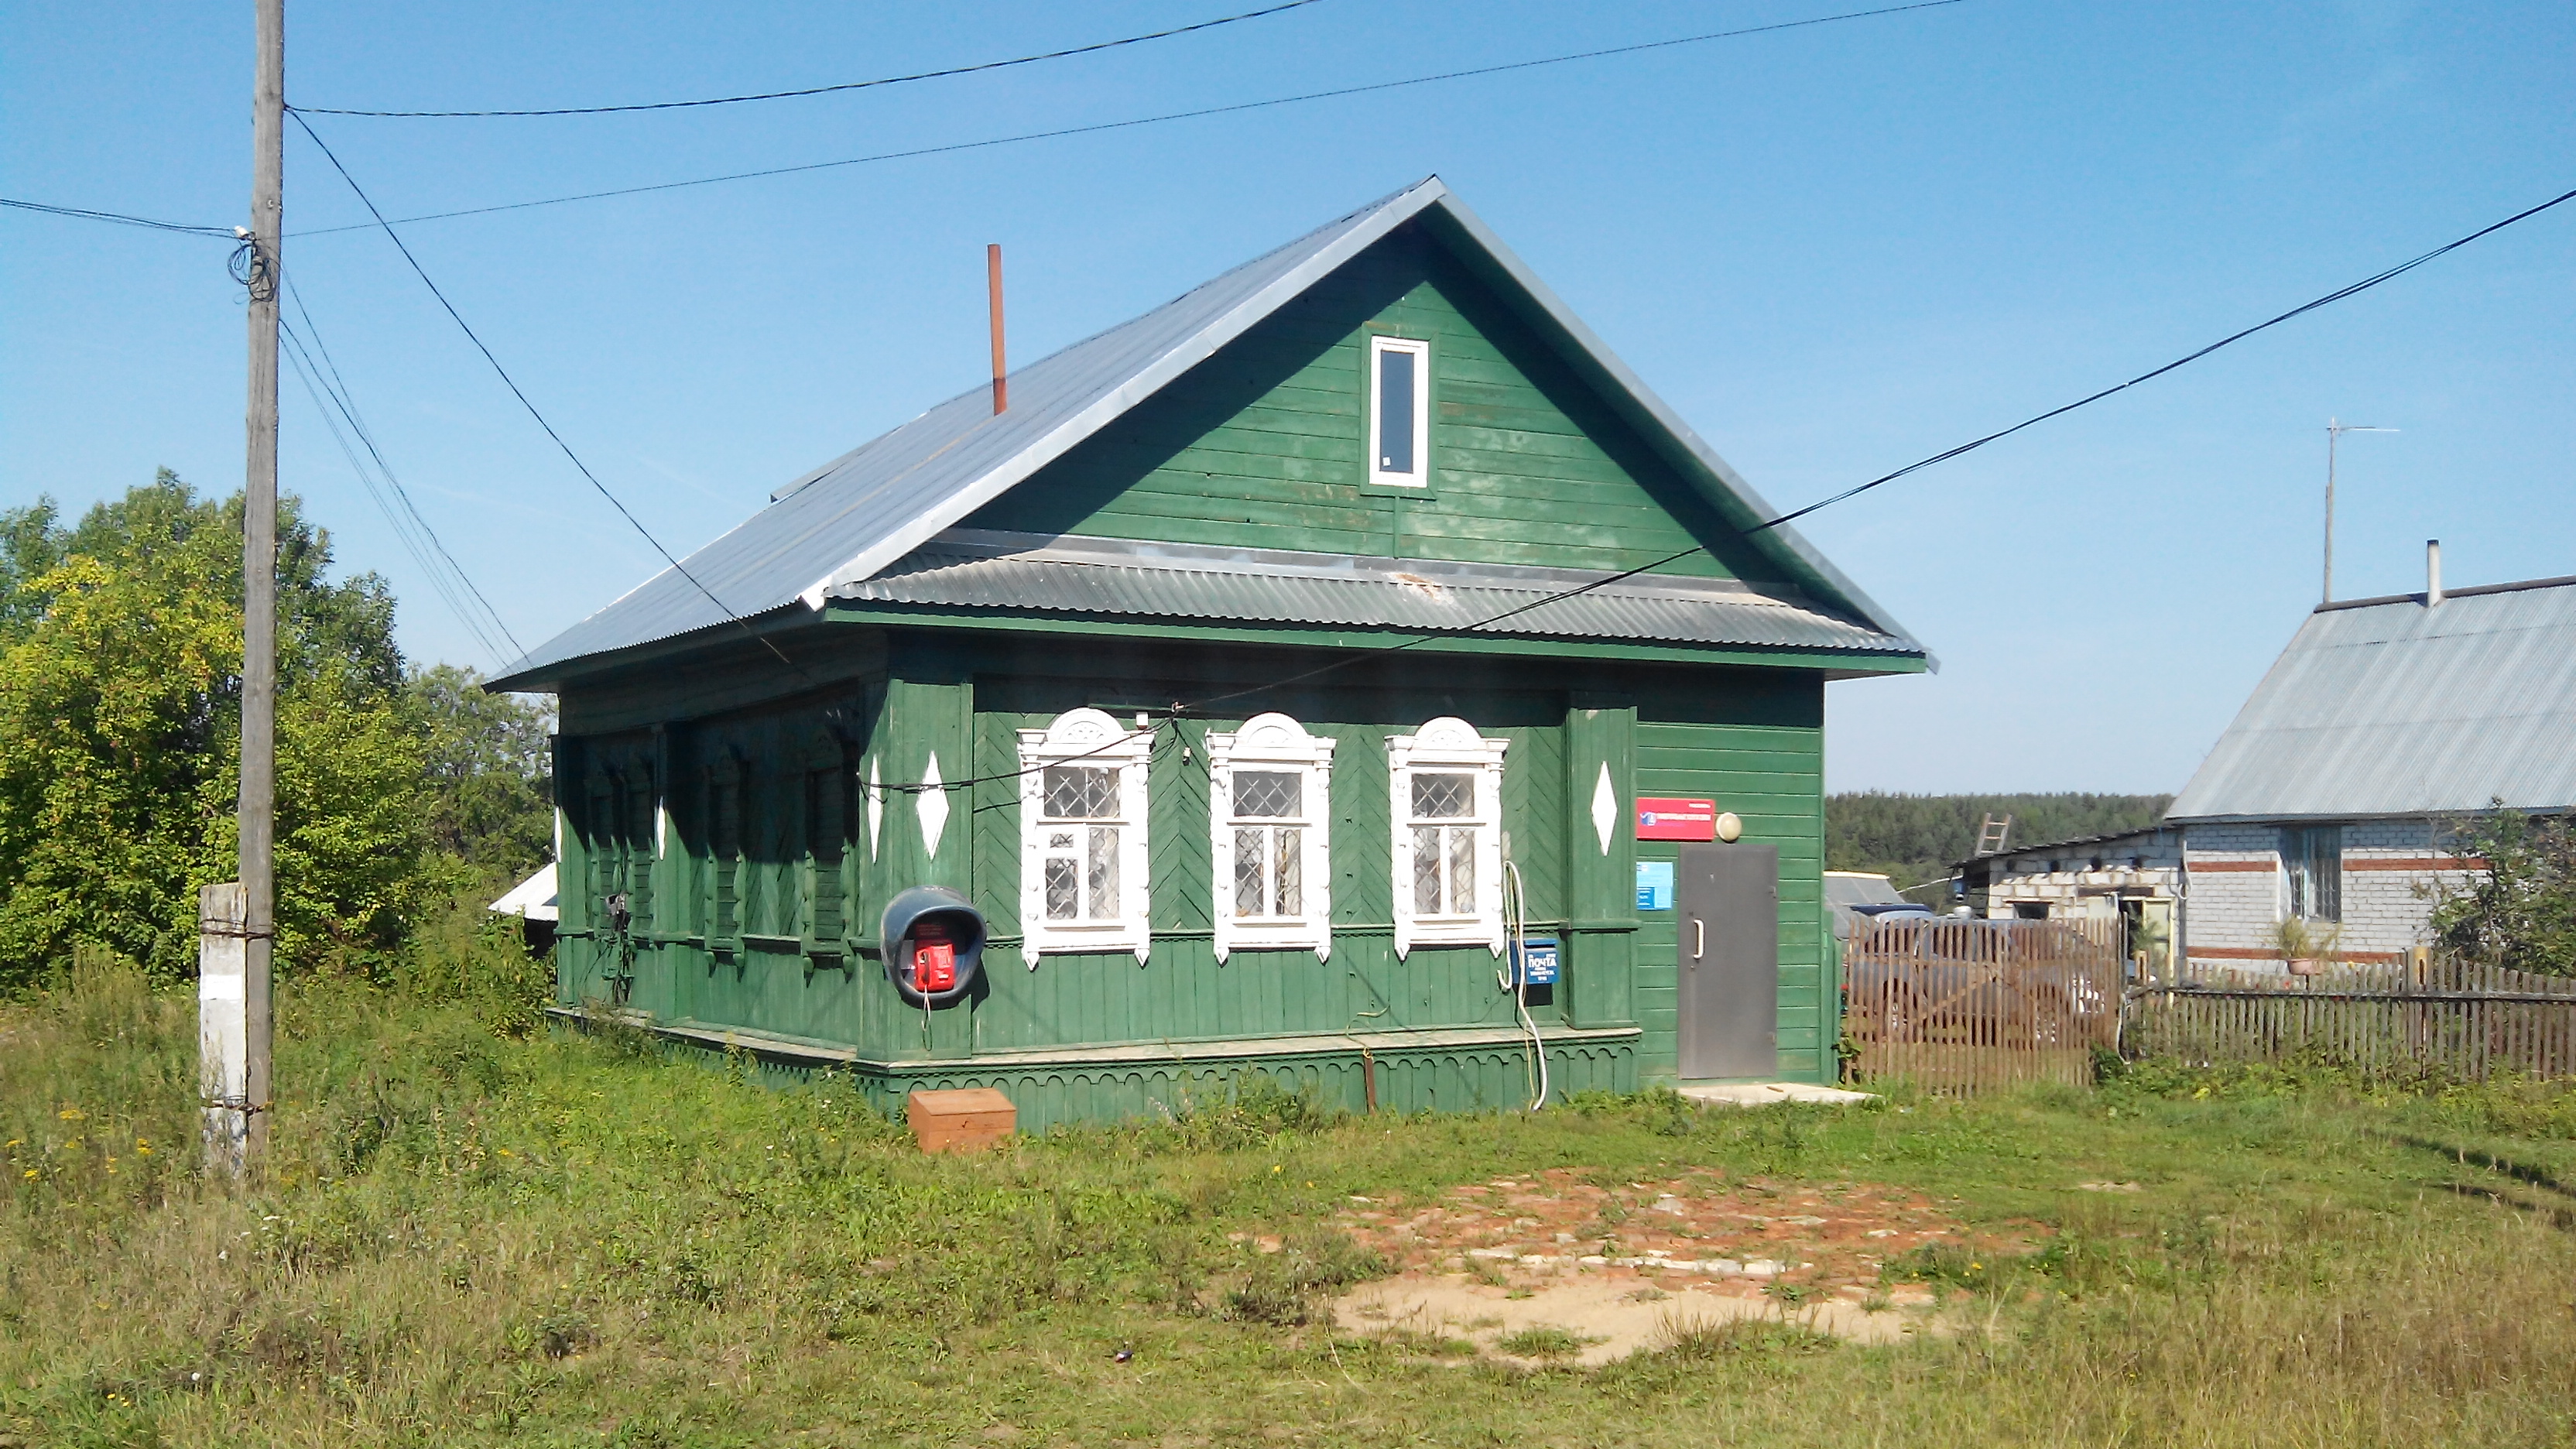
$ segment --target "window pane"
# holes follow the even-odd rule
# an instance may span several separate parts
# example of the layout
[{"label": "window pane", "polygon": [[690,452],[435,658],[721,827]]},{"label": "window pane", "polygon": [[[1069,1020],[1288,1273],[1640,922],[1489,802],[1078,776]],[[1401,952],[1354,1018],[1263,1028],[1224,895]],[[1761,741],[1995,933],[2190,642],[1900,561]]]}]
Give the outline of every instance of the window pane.
[{"label": "window pane", "polygon": [[1102,921],[1116,920],[1119,916],[1120,881],[1119,830],[1113,826],[1094,826],[1090,828],[1088,881],[1089,887],[1089,908],[1087,919]]},{"label": "window pane", "polygon": [[1046,918],[1051,921],[1073,921],[1079,914],[1080,886],[1077,861],[1069,858],[1051,857],[1044,861],[1044,890]]},{"label": "window pane", "polygon": [[1302,774],[1292,771],[1235,771],[1232,786],[1234,813],[1238,818],[1278,818],[1295,817],[1301,814]]},{"label": "window pane", "polygon": [[1277,852],[1274,914],[1281,917],[1302,916],[1302,831],[1296,827],[1277,827],[1273,833]]},{"label": "window pane", "polygon": [[1472,817],[1474,810],[1474,778],[1471,774],[1415,772],[1411,775],[1412,813],[1415,819],[1443,819]]},{"label": "window pane", "polygon": [[1415,826],[1413,832],[1414,911],[1419,914],[1439,914],[1442,909],[1441,884],[1442,845],[1440,828],[1435,826]]},{"label": "window pane", "polygon": [[2306,833],[2310,897],[2309,914],[2319,920],[2340,920],[2340,879],[2342,871],[2342,847],[2340,826],[2312,827]]},{"label": "window pane", "polygon": [[1266,871],[1265,850],[1268,832],[1258,827],[1235,829],[1233,833],[1235,909],[1234,913],[1239,919],[1264,916],[1263,885]]},{"label": "window pane", "polygon": [[1472,913],[1476,908],[1476,871],[1475,856],[1476,832],[1471,828],[1453,828],[1448,829],[1449,861],[1450,911],[1460,914]]},{"label": "window pane", "polygon": [[1050,819],[1116,819],[1118,812],[1118,769],[1105,766],[1050,766],[1043,771],[1043,813]]},{"label": "window pane", "polygon": [[1378,471],[1411,474],[1416,468],[1413,451],[1415,378],[1418,354],[1390,349],[1378,352]]}]

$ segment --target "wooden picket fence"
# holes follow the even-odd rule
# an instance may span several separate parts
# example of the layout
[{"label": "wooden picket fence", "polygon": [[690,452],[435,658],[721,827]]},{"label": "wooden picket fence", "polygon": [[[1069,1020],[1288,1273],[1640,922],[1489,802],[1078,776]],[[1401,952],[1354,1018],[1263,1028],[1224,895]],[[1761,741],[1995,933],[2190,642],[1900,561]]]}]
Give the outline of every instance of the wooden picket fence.
[{"label": "wooden picket fence", "polygon": [[2576,979],[2529,974],[2435,957],[2425,961],[2378,965],[2337,965],[2313,977],[2235,977],[2146,987],[2133,993],[2127,1003],[2125,1046],[2131,1056],[2166,1056],[2197,1064],[2271,1062],[2311,1056],[2375,1074],[2426,1074],[2481,1081],[2501,1071],[2546,1078],[2576,1076]]},{"label": "wooden picket fence", "polygon": [[1927,1090],[1960,1095],[2033,1080],[2083,1084],[2092,1080],[2095,1052],[2118,1046],[2123,978],[2117,920],[2015,921],[1917,918],[1864,924],[1844,945],[1845,1030],[1859,1052],[1851,1067],[1862,1083],[1907,1080]]}]

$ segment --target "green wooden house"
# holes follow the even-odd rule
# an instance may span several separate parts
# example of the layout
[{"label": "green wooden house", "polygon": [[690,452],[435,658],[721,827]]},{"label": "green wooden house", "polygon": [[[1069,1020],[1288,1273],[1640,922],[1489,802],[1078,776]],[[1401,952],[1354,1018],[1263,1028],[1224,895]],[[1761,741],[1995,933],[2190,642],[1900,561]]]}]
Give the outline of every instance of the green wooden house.
[{"label": "green wooden house", "polygon": [[[1770,509],[1435,178],[1350,214],[1152,311],[1010,374],[1006,410],[980,385],[777,491],[765,510],[517,663],[497,685],[560,697],[558,999],[566,1011],[612,1003],[674,1040],[746,1050],[781,1071],[846,1070],[892,1107],[916,1087],[998,1086],[1017,1102],[1023,1126],[1181,1109],[1258,1070],[1360,1111],[1522,1105],[1541,1053],[1556,1092],[1704,1078],[1830,1080],[1838,996],[1821,892],[1824,683],[1928,668],[1927,652],[1790,528],[1754,529]],[[879,939],[889,901],[923,885],[951,890],[983,916],[980,967],[951,991],[917,990],[918,942]]]}]

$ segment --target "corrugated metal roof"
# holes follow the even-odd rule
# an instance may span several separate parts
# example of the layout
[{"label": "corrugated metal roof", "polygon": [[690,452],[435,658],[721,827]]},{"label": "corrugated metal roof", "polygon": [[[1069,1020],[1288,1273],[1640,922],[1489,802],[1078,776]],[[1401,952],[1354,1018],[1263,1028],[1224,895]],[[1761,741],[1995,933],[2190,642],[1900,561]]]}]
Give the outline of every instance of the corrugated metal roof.
[{"label": "corrugated metal roof", "polygon": [[2311,614],[2171,808],[2168,820],[2186,821],[2354,818],[2472,811],[2498,800],[2522,810],[2562,810],[2576,804],[2576,578],[2455,591],[2429,609],[2418,596],[2323,607]]},{"label": "corrugated metal roof", "polygon": [[[1840,651],[1912,651],[1908,640],[1859,624],[1791,592],[1762,592],[1732,580],[1643,575],[1604,585],[1609,573],[1043,535],[954,529],[867,579],[834,586],[827,597],[860,602],[1468,632]],[[1490,625],[1483,623],[1518,608],[1527,611]],[[1598,583],[1572,599],[1555,596]]]},{"label": "corrugated metal roof", "polygon": [[[1041,468],[1214,353],[1397,227],[1420,216],[1436,223],[1435,234],[1512,304],[1689,480],[1741,526],[1771,516],[1771,508],[1654,395],[1434,177],[1338,219],[1159,308],[1011,373],[1009,411],[994,416],[983,383],[780,489],[766,509],[511,665],[496,687],[546,687],[575,661],[749,618],[798,602],[817,608],[828,592],[870,577]],[[1888,636],[1904,630],[1801,537],[1785,526],[1756,535],[1753,542]]]}]

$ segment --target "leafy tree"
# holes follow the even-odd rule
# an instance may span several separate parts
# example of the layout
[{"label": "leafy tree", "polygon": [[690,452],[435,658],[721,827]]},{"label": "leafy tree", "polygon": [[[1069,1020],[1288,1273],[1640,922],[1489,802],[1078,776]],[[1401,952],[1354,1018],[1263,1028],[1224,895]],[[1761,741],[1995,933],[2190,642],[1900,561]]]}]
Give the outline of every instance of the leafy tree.
[{"label": "leafy tree", "polygon": [[2469,876],[2464,886],[2436,885],[2432,928],[2440,945],[2470,961],[2540,974],[2576,977],[2576,823],[2564,816],[2534,818],[2513,810],[2497,810],[2490,816],[2455,827],[2455,851],[2489,862],[2489,870]]},{"label": "leafy tree", "polygon": [[[50,500],[0,514],[0,982],[27,982],[89,940],[164,970],[184,970],[194,957],[196,887],[232,876],[240,697],[241,499],[204,500],[166,469],[150,485],[95,507],[67,530]],[[383,949],[397,935],[404,892],[424,857],[422,732],[403,695],[404,663],[392,639],[393,598],[374,574],[329,582],[330,541],[285,498],[279,515],[279,949],[290,963],[344,959]]]},{"label": "leafy tree", "polygon": [[551,711],[511,695],[485,692],[478,673],[446,664],[415,672],[407,683],[408,698],[424,732],[429,799],[426,823],[432,847],[471,867],[483,878],[518,878],[552,855]]}]

